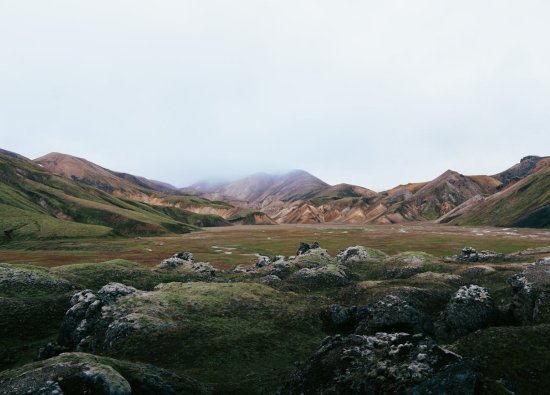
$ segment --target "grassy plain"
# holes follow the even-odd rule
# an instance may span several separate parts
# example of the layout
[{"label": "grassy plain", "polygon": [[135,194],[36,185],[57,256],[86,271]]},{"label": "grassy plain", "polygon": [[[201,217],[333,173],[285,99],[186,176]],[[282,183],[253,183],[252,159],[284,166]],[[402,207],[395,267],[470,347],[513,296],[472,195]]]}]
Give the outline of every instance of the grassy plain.
[{"label": "grassy plain", "polygon": [[15,241],[0,245],[0,262],[31,264],[50,267],[76,263],[91,263],[117,259],[126,259],[150,267],[158,264],[161,259],[180,251],[192,251],[199,261],[209,261],[219,269],[228,269],[236,265],[255,262],[257,253],[268,256],[279,255],[294,255],[300,241],[310,242],[317,241],[333,256],[338,250],[351,245],[362,245],[379,249],[390,255],[406,251],[422,251],[438,256],[456,255],[464,246],[472,246],[479,250],[486,249],[507,253],[537,247],[550,246],[550,229],[524,229],[477,227],[461,227],[423,223],[424,224],[355,226],[347,225],[285,225],[263,226],[235,226],[211,228],[187,234],[165,237],[122,238],[118,237],[29,241]]}]

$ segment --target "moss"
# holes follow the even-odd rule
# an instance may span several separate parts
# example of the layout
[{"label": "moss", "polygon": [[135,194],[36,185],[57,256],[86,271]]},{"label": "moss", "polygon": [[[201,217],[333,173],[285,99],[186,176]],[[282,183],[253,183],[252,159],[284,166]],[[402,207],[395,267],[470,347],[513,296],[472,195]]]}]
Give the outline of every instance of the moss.
[{"label": "moss", "polygon": [[[118,303],[120,311],[146,316],[141,330],[127,335],[116,342],[107,351],[109,355],[143,361],[184,372],[191,372],[201,379],[212,383],[217,393],[246,393],[248,387],[255,394],[262,386],[272,391],[291,367],[294,361],[303,359],[313,351],[323,337],[317,311],[325,303],[324,299],[277,291],[267,286],[251,283],[170,283],[157,286],[155,291],[125,298]],[[145,341],[148,347],[142,347]],[[162,327],[161,322],[168,324]]]},{"label": "moss", "polygon": [[494,327],[481,330],[460,339],[451,346],[452,350],[465,357],[474,358],[478,361],[477,370],[492,381],[504,380],[509,388],[516,393],[527,394],[541,393],[541,389],[550,388],[550,377],[548,373],[550,369],[550,324],[528,327]]}]

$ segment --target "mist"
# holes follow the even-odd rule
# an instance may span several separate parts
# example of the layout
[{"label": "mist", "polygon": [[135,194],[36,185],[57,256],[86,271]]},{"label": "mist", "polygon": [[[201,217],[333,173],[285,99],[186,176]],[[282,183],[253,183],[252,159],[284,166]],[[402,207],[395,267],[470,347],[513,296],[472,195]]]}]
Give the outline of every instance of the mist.
[{"label": "mist", "polygon": [[331,184],[352,183],[380,191],[402,183],[429,180],[451,168],[464,174],[495,174],[530,154],[548,156],[550,115],[550,4],[538,1],[507,2],[397,1],[202,1],[0,1],[0,147],[34,158],[55,151],[83,157],[105,167],[167,182],[182,187],[200,180],[224,181],[253,173],[303,169]]}]

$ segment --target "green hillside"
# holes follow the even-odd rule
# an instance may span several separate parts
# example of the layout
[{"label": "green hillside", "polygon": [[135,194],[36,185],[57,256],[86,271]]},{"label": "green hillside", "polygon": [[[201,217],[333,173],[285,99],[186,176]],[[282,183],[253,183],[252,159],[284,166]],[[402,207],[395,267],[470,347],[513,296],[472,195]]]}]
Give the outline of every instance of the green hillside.
[{"label": "green hillside", "polygon": [[550,227],[550,169],[544,169],[527,177],[503,191],[490,197],[478,206],[455,220],[451,221],[452,224],[459,225],[484,225],[530,227]]},{"label": "green hillside", "polygon": [[158,206],[116,197],[94,187],[52,174],[34,163],[20,156],[0,153],[0,241],[5,242],[16,239],[27,238],[79,237],[86,236],[92,237],[107,235],[158,235],[172,233],[184,233],[197,229],[197,226],[214,226],[227,224],[222,218],[214,215],[203,215],[191,213],[179,208]]}]

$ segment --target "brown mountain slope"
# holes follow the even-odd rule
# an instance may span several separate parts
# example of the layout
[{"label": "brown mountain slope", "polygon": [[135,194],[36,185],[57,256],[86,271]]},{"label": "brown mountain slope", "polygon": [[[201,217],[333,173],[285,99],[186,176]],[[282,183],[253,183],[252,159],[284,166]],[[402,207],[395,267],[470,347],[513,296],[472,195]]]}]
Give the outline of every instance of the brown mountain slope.
[{"label": "brown mountain slope", "polygon": [[196,190],[202,196],[210,200],[241,201],[243,206],[258,208],[260,209],[276,202],[285,202],[299,200],[304,200],[315,195],[330,186],[328,184],[306,172],[301,170],[297,170],[281,175],[273,175],[262,173],[249,176],[234,182],[228,183],[206,193]]},{"label": "brown mountain slope", "polygon": [[422,185],[420,188],[413,188],[413,191],[405,189],[388,195],[383,201],[384,205],[389,207],[384,216],[391,222],[398,222],[410,220],[435,220],[476,195],[488,195],[494,193],[500,182],[492,177],[484,176],[466,176],[451,170],[447,170],[437,178],[425,184],[415,184],[416,187]]},{"label": "brown mountain slope", "polygon": [[523,158],[516,164],[504,171],[493,176],[502,182],[501,189],[522,179],[534,173],[550,166],[550,157],[543,157],[531,155]]},{"label": "brown mountain slope", "polygon": [[488,197],[455,219],[450,222],[457,225],[484,225],[530,227],[550,227],[550,167],[542,166],[538,170],[509,186],[503,190]]},{"label": "brown mountain slope", "polygon": [[169,189],[168,184],[164,184],[128,174],[111,171],[87,160],[69,155],[58,153],[51,153],[34,160],[34,162],[53,173],[100,189],[115,196],[127,198],[142,201],[148,201],[148,197],[158,192],[165,192]]}]

